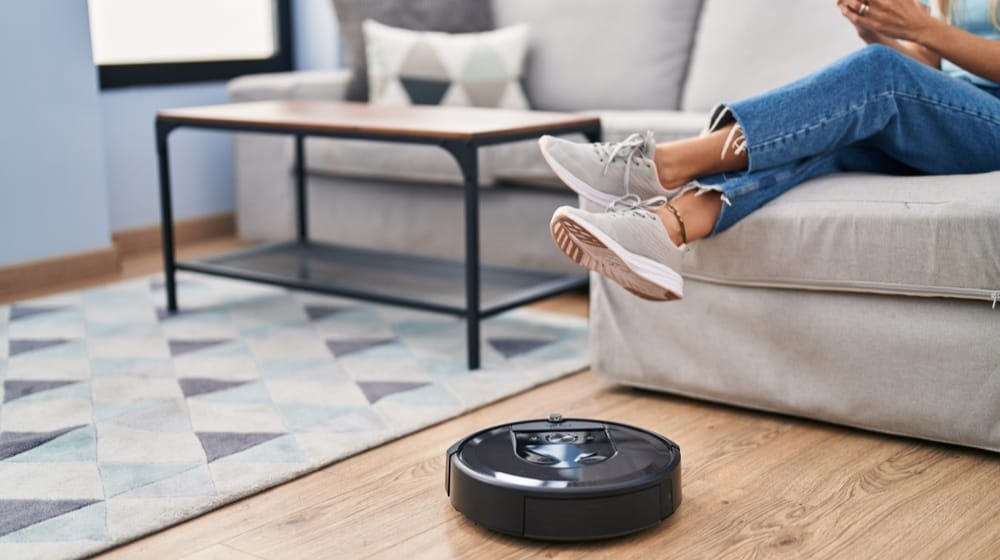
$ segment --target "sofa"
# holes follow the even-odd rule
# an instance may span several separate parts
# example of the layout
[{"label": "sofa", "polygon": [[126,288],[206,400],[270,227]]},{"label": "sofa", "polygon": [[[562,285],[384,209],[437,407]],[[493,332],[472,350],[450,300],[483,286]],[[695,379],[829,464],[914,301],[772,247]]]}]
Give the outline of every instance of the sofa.
[{"label": "sofa", "polygon": [[[783,195],[722,234],[694,243],[685,258],[685,300],[662,304],[641,300],[595,274],[591,277],[590,298],[592,369],[597,376],[625,385],[906,436],[1000,451],[1000,268],[1000,173],[939,177],[895,177],[847,173],[811,181]],[[797,78],[863,46],[832,0],[803,0],[781,3],[753,0],[493,0],[494,26],[528,22],[532,36],[522,83],[532,108],[599,115],[608,142],[648,128],[662,141],[701,133],[715,104],[751,95]],[[306,141],[311,233],[316,238],[385,249],[456,257],[462,255],[460,175],[444,151],[424,146],[390,146],[326,139]],[[480,159],[482,252],[484,262],[565,271],[578,270],[552,244],[547,225],[553,209],[562,204],[588,204],[557,183],[531,141],[485,149]],[[291,140],[243,133],[234,142],[238,234],[249,239],[286,239],[295,235]],[[248,76],[230,82],[232,101],[305,98],[344,99],[351,71],[347,69]]]}]

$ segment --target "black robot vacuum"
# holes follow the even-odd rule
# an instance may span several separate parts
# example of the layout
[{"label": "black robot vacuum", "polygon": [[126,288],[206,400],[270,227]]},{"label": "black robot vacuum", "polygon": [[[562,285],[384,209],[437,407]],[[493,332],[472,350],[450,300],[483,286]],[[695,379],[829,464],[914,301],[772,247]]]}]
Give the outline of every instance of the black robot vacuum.
[{"label": "black robot vacuum", "polygon": [[655,525],[673,513],[681,503],[681,457],[678,445],[660,435],[624,424],[588,419],[565,419],[554,413],[546,420],[531,420],[487,428],[460,441],[447,450],[446,491],[454,508],[476,523],[501,533],[543,540],[589,540],[621,536]]}]

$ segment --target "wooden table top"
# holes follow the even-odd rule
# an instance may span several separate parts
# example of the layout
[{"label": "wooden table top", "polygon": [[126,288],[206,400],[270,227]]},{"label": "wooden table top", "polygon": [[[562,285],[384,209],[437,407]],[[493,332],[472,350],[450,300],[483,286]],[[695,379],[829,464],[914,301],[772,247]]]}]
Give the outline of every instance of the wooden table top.
[{"label": "wooden table top", "polygon": [[220,105],[160,110],[157,115],[158,120],[193,126],[243,127],[267,130],[360,134],[375,136],[400,136],[439,139],[472,140],[534,133],[553,133],[565,128],[576,129],[599,126],[599,118],[566,113],[442,106],[377,106],[366,103],[310,100],[281,100],[238,103]]}]

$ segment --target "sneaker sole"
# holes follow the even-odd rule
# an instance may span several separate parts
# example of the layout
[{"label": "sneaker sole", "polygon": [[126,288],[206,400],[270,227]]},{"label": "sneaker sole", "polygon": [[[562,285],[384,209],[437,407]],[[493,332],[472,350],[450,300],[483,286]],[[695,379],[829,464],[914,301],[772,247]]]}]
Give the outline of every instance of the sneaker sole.
[{"label": "sneaker sole", "polygon": [[644,299],[654,301],[671,301],[683,299],[683,277],[670,268],[645,257],[630,252],[600,231],[589,228],[586,224],[578,222],[571,216],[557,213],[550,226],[552,236],[556,244],[570,259],[587,268],[612,279],[632,294]]},{"label": "sneaker sole", "polygon": [[[616,196],[605,193],[591,186],[571,173],[557,161],[548,154],[547,143],[548,139],[544,137],[538,140],[541,152],[546,162],[557,176],[569,187],[583,197],[604,207],[610,206],[615,200],[619,199],[621,195]],[[624,188],[622,194],[624,195]]]}]

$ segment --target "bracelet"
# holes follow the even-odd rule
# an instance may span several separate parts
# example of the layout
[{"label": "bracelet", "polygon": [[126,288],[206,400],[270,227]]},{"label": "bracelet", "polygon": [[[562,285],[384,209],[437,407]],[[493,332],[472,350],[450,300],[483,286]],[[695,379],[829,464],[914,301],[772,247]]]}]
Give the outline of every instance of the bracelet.
[{"label": "bracelet", "polygon": [[666,208],[673,214],[677,221],[679,225],[681,239],[683,245],[686,245],[688,241],[687,240],[685,225],[681,218],[679,213],[676,208],[669,203],[667,203]]}]

